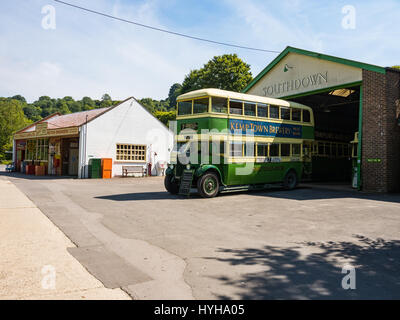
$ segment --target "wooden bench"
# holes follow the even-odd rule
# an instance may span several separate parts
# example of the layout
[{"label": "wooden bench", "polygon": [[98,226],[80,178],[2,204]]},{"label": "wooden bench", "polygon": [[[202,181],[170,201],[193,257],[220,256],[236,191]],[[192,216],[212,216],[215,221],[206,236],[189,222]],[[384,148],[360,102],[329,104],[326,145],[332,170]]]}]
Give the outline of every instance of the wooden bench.
[{"label": "wooden bench", "polygon": [[143,176],[142,177],[146,175],[146,170],[143,166],[137,165],[133,165],[131,166],[122,166],[122,175],[123,177],[127,177],[129,173],[136,174],[134,173],[139,173]]},{"label": "wooden bench", "polygon": [[14,164],[9,164],[7,165],[5,170],[7,171],[5,172],[11,172],[15,171],[15,167]]}]

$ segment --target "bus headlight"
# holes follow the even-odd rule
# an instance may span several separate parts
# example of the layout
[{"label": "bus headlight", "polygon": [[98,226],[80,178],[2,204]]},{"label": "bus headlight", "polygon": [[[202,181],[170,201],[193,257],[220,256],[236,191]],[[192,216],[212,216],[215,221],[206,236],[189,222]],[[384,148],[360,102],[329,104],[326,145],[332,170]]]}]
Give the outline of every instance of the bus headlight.
[{"label": "bus headlight", "polygon": [[187,164],[186,167],[187,170],[190,170],[190,166],[191,168],[190,164]]}]

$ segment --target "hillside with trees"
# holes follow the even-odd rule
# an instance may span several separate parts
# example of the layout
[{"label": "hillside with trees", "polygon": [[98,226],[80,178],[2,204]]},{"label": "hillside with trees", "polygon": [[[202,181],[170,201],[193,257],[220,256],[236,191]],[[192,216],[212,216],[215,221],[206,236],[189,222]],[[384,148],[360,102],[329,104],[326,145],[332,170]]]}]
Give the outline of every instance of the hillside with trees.
[{"label": "hillside with trees", "polygon": [[[145,108],[166,125],[172,120],[176,118],[176,97],[186,92],[203,88],[216,88],[240,92],[252,79],[249,65],[242,60],[235,54],[227,54],[219,56],[215,56],[201,68],[197,70],[191,70],[184,78],[182,84],[178,83],[174,83],[169,90],[168,97],[163,100],[157,100],[150,98],[145,98],[138,100]],[[32,103],[28,103],[22,95],[17,95],[5,98],[0,98],[0,161],[6,158],[6,151],[12,150],[12,134],[28,124],[39,120],[49,115],[57,112],[65,114],[112,106],[120,102],[112,99],[110,95],[105,93],[100,100],[93,99],[89,97],[84,97],[80,100],[74,100],[70,95],[62,98],[52,98],[48,96],[42,96]]]}]

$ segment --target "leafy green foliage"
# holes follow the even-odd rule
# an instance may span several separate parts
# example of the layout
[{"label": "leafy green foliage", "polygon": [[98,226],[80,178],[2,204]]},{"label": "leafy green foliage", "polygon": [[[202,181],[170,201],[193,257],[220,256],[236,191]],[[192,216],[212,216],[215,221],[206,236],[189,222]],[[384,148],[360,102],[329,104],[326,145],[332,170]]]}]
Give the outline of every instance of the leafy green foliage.
[{"label": "leafy green foliage", "polygon": [[182,85],[178,83],[174,83],[170,88],[168,96],[169,104],[169,108],[171,109],[175,109],[176,107],[176,98],[181,94],[182,86]]},{"label": "leafy green foliage", "polygon": [[155,118],[156,117],[163,123],[167,126],[169,125],[169,121],[171,120],[175,120],[176,118],[176,111],[174,110],[172,111],[156,111],[154,114]]},{"label": "leafy green foliage", "polygon": [[144,106],[148,111],[154,114],[157,111],[167,111],[167,110],[169,107],[169,101],[167,100],[160,100],[160,101],[152,99],[153,98],[144,98],[137,101]]},{"label": "leafy green foliage", "polygon": [[19,100],[8,98],[0,98],[0,159],[4,159],[5,151],[8,151],[12,149],[12,134],[16,131],[24,127],[30,123],[30,122],[24,114],[23,103]]},{"label": "leafy green foliage", "polygon": [[248,83],[252,80],[252,75],[250,71],[250,65],[245,63],[235,54],[226,54],[221,56],[216,56],[208,62],[199,70],[192,70],[185,78],[182,84],[181,93],[189,92],[190,91],[205,88],[215,88],[239,92],[246,87]]}]

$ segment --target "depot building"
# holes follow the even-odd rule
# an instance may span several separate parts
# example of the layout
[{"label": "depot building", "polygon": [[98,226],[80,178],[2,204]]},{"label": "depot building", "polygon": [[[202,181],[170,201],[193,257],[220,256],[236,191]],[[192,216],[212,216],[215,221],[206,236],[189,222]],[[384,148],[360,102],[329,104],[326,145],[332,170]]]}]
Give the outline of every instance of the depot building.
[{"label": "depot building", "polygon": [[111,159],[111,176],[117,176],[122,175],[122,168],[130,166],[141,167],[146,171],[154,175],[162,173],[161,169],[169,160],[169,154],[173,147],[173,133],[162,123],[137,102],[135,98],[131,97],[112,107],[91,110],[63,115],[56,113],[51,115],[20,130],[14,134],[13,153],[13,160],[17,171],[28,173],[27,168],[36,167],[36,170],[40,169],[40,175],[65,175],[89,178],[89,165],[90,159]]},{"label": "depot building", "polygon": [[[349,157],[342,150],[345,143],[358,143],[353,157],[355,161],[354,170],[356,170],[356,186],[359,190],[377,192],[400,192],[400,70],[369,64],[290,47],[288,47],[275,59],[244,89],[243,93],[286,99],[304,104],[313,108],[315,121],[315,155],[320,158],[320,167],[313,168],[319,175],[320,180],[333,181],[347,169],[341,167],[340,157]],[[344,180],[351,176],[346,171],[343,175]]]}]

